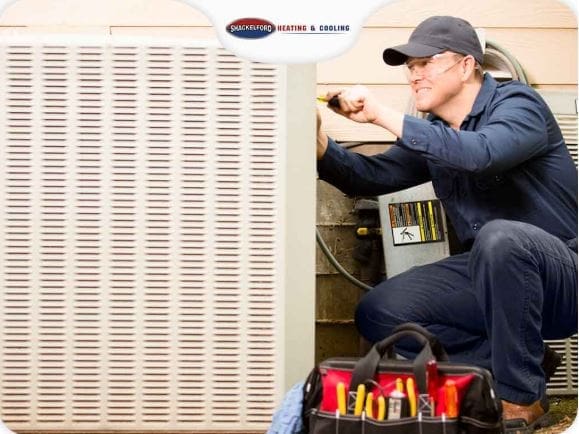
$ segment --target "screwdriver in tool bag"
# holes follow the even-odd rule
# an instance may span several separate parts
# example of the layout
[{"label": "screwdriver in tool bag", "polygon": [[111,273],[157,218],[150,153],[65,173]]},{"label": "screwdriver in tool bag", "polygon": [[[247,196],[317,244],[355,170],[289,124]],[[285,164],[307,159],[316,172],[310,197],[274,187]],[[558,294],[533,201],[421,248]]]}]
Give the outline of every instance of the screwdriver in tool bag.
[{"label": "screwdriver in tool bag", "polygon": [[362,413],[364,406],[365,397],[366,393],[366,389],[364,384],[359,384],[357,388],[355,404],[354,411],[354,415],[359,417]]},{"label": "screwdriver in tool bag", "polygon": [[402,379],[400,378],[396,378],[395,382],[395,386],[396,390],[401,391],[399,392],[404,392],[404,384]]},{"label": "screwdriver in tool bag", "polygon": [[431,407],[431,416],[435,416],[436,412],[436,403],[438,383],[438,373],[437,364],[435,359],[431,359],[426,363],[427,383],[427,387],[428,393],[429,403]]},{"label": "screwdriver in tool bag", "polygon": [[448,417],[453,418],[458,417],[458,394],[456,385],[455,381],[449,379],[444,383],[445,407],[445,412]]},{"label": "screwdriver in tool bag", "polygon": [[346,394],[345,385],[343,382],[339,382],[336,386],[337,411],[339,415],[345,415],[346,413]]},{"label": "screwdriver in tool bag", "polygon": [[409,403],[409,408],[410,416],[412,417],[416,416],[417,412],[417,405],[415,389],[414,379],[410,377],[408,377],[406,382],[406,386],[408,399]]},{"label": "screwdriver in tool bag", "polygon": [[383,421],[385,419],[386,411],[386,403],[385,399],[383,395],[380,395],[377,399],[378,407],[378,411],[376,419],[379,421]]},{"label": "screwdriver in tool bag", "polygon": [[373,407],[374,395],[372,392],[368,392],[366,399],[366,403],[365,410],[366,416],[370,418],[374,418],[373,411]]}]

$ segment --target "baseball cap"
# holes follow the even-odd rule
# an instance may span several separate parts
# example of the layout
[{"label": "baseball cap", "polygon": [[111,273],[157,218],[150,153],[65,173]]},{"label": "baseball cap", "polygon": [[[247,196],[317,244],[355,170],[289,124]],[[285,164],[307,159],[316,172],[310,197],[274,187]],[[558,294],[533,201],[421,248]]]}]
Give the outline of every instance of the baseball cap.
[{"label": "baseball cap", "polygon": [[466,55],[472,55],[479,64],[483,64],[483,53],[480,42],[474,29],[470,23],[463,19],[450,16],[433,16],[420,23],[411,34],[408,43],[383,50],[383,62],[393,66],[401,65],[410,57],[429,57],[446,51],[450,51]]}]

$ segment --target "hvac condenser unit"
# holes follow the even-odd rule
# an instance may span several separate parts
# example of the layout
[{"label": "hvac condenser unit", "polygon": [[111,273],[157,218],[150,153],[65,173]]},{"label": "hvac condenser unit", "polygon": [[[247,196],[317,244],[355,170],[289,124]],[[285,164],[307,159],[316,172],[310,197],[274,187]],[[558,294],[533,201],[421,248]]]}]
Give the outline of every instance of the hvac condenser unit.
[{"label": "hvac condenser unit", "polygon": [[276,66],[243,61],[211,42],[68,35],[56,37],[2,37],[0,44],[0,342],[0,416],[13,430],[72,431],[91,431],[264,430],[285,391],[308,372],[313,363],[315,210],[314,119],[315,72],[313,66]]}]

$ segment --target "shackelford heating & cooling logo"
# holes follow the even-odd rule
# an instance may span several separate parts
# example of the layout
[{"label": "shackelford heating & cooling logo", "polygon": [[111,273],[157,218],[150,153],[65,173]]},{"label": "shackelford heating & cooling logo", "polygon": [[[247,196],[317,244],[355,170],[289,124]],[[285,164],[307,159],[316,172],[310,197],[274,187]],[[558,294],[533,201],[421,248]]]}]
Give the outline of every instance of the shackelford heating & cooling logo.
[{"label": "shackelford heating & cooling logo", "polygon": [[275,25],[267,20],[259,18],[242,18],[234,21],[226,26],[226,30],[234,36],[247,39],[257,39],[266,37],[276,32],[286,34],[294,34],[298,35],[311,34],[341,34],[350,32],[350,26],[347,24],[325,24],[287,23]]},{"label": "shackelford heating & cooling logo", "polygon": [[234,21],[226,26],[226,30],[234,36],[249,39],[256,39],[265,37],[275,32],[275,25],[266,20],[257,18],[243,18]]}]

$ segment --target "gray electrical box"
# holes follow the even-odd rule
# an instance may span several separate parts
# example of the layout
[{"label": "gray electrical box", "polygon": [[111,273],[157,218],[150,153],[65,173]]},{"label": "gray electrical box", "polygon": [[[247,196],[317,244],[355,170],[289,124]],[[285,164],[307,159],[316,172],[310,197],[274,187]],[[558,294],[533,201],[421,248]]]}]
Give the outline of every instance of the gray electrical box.
[{"label": "gray electrical box", "polygon": [[406,270],[413,266],[428,264],[449,256],[449,245],[445,214],[440,201],[436,198],[431,181],[421,185],[378,197],[385,258],[386,276],[389,278]]}]

